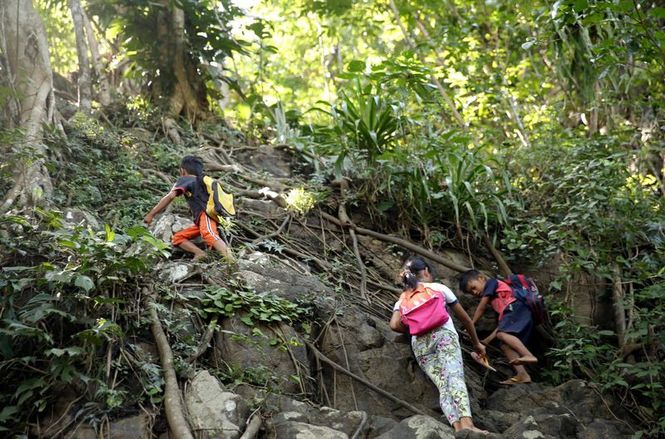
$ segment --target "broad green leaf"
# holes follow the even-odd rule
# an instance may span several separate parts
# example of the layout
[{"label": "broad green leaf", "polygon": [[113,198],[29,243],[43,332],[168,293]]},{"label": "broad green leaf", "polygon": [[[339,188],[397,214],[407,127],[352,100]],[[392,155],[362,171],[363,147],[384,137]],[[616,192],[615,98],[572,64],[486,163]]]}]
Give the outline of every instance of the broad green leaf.
[{"label": "broad green leaf", "polygon": [[87,292],[85,293],[89,292],[95,288],[95,285],[93,281],[90,277],[83,275],[78,275],[75,279],[75,286],[82,288]]}]

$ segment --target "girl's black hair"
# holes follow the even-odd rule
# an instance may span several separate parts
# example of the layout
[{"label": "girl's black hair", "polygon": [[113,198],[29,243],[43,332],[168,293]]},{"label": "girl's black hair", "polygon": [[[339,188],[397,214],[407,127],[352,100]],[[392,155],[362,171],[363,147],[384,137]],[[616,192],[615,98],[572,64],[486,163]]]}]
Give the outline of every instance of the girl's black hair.
[{"label": "girl's black hair", "polygon": [[467,292],[468,283],[479,278],[482,274],[477,270],[473,269],[465,272],[461,274],[459,282],[459,287],[462,292]]},{"label": "girl's black hair", "polygon": [[182,158],[180,166],[181,168],[186,170],[188,174],[196,176],[199,183],[202,183],[203,178],[204,174],[203,167],[203,163],[201,159],[196,156],[189,155]]},{"label": "girl's black hair", "polygon": [[404,289],[412,289],[416,288],[419,280],[420,273],[426,269],[431,272],[431,269],[428,263],[420,256],[415,256],[408,259],[404,265],[400,276]]}]

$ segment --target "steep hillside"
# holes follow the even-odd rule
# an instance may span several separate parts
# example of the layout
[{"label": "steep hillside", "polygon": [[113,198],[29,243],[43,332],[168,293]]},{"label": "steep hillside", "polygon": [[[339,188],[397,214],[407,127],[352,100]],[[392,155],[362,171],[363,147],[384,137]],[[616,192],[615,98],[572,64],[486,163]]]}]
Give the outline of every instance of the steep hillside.
[{"label": "steep hillside", "polygon": [[[456,291],[456,273],[470,265],[469,256],[450,249],[433,252],[383,226],[391,221],[369,217],[363,200],[354,198],[353,182],[312,179],[313,164],[287,147],[248,144],[241,135],[218,124],[202,125],[191,131],[177,127],[180,145],[163,138],[165,129],[152,125],[121,129],[78,115],[67,126],[67,139],[55,133],[47,141],[58,166],[53,169],[55,205],[48,209],[11,212],[0,220],[2,246],[2,322],[0,342],[3,357],[0,426],[7,434],[26,433],[29,437],[112,438],[190,437],[261,438],[457,438],[440,413],[437,390],[415,363],[407,337],[389,330],[390,311],[400,292],[394,280],[403,260],[412,253],[430,258],[441,280]],[[469,340],[462,335],[466,377],[476,424],[490,431],[492,437],[621,438],[639,430],[639,421],[591,381],[571,380],[555,387],[543,383],[548,371],[533,369],[537,383],[505,387],[498,383],[512,374],[497,347],[489,350],[495,373],[471,361]],[[140,220],[174,182],[180,157],[186,153],[202,156],[209,174],[219,178],[236,197],[238,216],[223,227],[238,262],[229,264],[212,254],[197,262],[168,244],[173,233],[191,222],[185,202],[177,202],[147,229]],[[545,369],[549,366],[544,339],[533,341]],[[469,313],[476,306],[473,297],[459,297]],[[493,326],[489,318],[478,326],[484,336]],[[492,270],[492,264],[479,256],[473,264]]]}]

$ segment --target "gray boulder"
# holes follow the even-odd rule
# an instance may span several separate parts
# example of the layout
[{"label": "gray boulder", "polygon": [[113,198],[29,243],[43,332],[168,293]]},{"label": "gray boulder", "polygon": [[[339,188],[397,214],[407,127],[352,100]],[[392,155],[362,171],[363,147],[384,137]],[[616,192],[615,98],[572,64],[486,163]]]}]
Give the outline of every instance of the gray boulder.
[{"label": "gray boulder", "polygon": [[429,416],[416,415],[403,420],[399,424],[389,431],[376,437],[376,439],[455,439],[455,434],[453,428]]},{"label": "gray boulder", "polygon": [[236,159],[237,161],[245,164],[259,172],[265,172],[275,177],[280,177],[284,178],[292,176],[292,164],[294,161],[294,155],[285,149],[278,149],[271,145],[261,145],[256,148],[239,152]]},{"label": "gray boulder", "polygon": [[371,416],[361,411],[350,411],[346,412],[326,407],[316,407],[290,398],[282,395],[268,394],[264,397],[265,410],[277,413],[268,422],[268,430],[276,432],[277,436],[291,432],[294,428],[300,430],[305,425],[311,425],[323,427],[341,433],[347,437],[352,437],[357,434],[361,437],[374,437],[394,427],[397,423],[392,419],[376,416]]},{"label": "gray boulder", "polygon": [[334,309],[334,293],[315,276],[311,273],[306,265],[289,260],[285,260],[269,254],[258,252],[254,252],[246,256],[238,262],[239,269],[238,274],[248,288],[255,290],[258,294],[274,294],[291,301],[306,300],[313,303],[319,308]]},{"label": "gray boulder", "polygon": [[174,233],[190,226],[194,223],[191,218],[173,214],[174,213],[165,213],[156,218],[156,220],[151,227],[152,233],[156,238],[168,243],[170,243]]},{"label": "gray boulder", "polygon": [[286,421],[275,426],[274,435],[274,439],[349,439],[348,435],[340,431],[335,430],[331,428],[323,426],[308,424],[296,421]]},{"label": "gray boulder", "polygon": [[200,371],[194,378],[185,393],[185,404],[189,415],[188,419],[193,431],[199,439],[214,438],[237,439],[241,434],[244,428],[245,422],[249,415],[249,408],[241,397],[233,393],[224,390],[218,380],[206,371]]},{"label": "gray boulder", "polygon": [[[153,437],[151,432],[152,420],[146,413],[134,416],[120,419],[110,422],[108,429],[108,435],[103,436],[111,439],[149,439]],[[95,430],[90,426],[85,424],[79,426],[64,436],[66,439],[95,439],[99,437]]]},{"label": "gray boulder", "polygon": [[283,323],[275,324],[268,326],[259,324],[249,327],[240,321],[240,317],[236,316],[229,318],[223,319],[221,323],[221,330],[216,332],[215,339],[215,346],[219,357],[224,359],[225,363],[236,370],[255,374],[255,379],[264,380],[275,390],[288,393],[300,393],[304,391],[304,384],[310,375],[309,363],[304,345],[293,328]]}]

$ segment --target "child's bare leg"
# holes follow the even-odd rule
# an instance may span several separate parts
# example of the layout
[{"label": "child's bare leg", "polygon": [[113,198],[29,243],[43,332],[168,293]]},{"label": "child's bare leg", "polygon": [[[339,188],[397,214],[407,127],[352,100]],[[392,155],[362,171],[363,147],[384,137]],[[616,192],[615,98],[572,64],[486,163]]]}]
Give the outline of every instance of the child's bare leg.
[{"label": "child's bare leg", "polygon": [[504,354],[511,364],[515,371],[516,375],[510,379],[502,383],[506,384],[521,383],[526,383],[531,382],[531,378],[523,365],[511,363],[518,358],[519,358],[519,354],[506,344],[502,343],[501,348]]},{"label": "child's bare leg", "polygon": [[537,358],[531,353],[521,341],[520,339],[511,334],[504,332],[497,332],[497,338],[504,343],[508,345],[511,349],[519,354],[518,358],[510,361],[510,363],[514,365],[536,363],[538,362]]},{"label": "child's bare leg", "polygon": [[205,256],[205,252],[192,242],[188,240],[184,240],[177,246],[184,250],[190,253],[194,254],[194,260],[197,260]]}]

